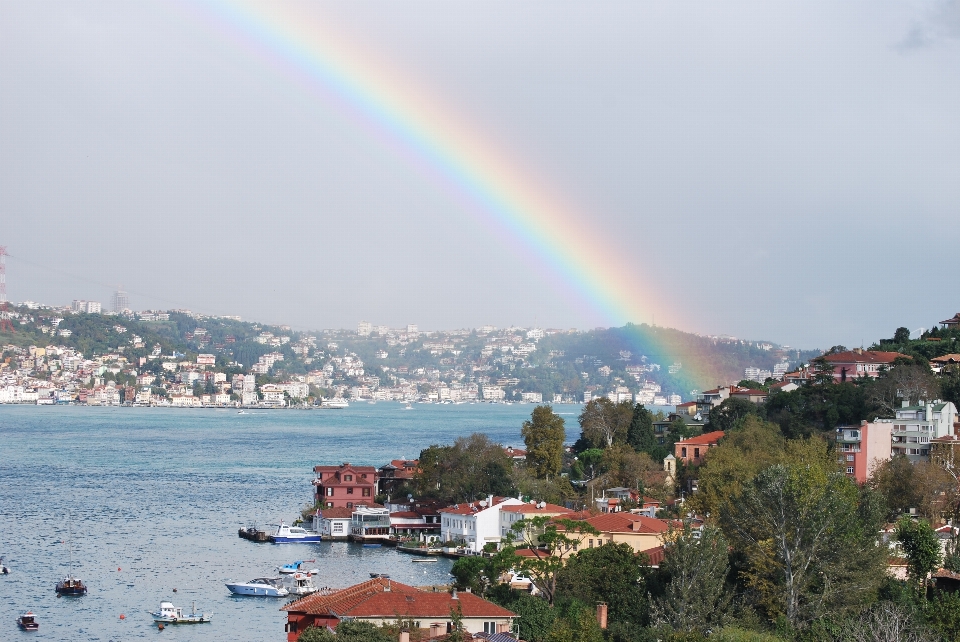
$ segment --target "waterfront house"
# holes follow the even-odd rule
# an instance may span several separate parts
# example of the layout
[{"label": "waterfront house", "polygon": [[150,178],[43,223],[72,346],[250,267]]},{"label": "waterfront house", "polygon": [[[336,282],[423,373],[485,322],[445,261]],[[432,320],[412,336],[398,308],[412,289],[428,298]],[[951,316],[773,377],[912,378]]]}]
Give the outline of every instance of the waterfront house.
[{"label": "waterfront house", "polygon": [[554,517],[570,513],[570,509],[557,505],[544,502],[536,502],[531,500],[530,502],[517,504],[504,505],[500,510],[500,536],[505,536],[515,523],[521,520],[528,520],[538,517]]},{"label": "waterfront house", "polygon": [[417,470],[419,464],[418,460],[392,460],[387,464],[378,468],[379,489],[379,493],[389,495],[393,494],[398,489],[405,484],[412,481]]},{"label": "waterfront house", "polygon": [[342,507],[351,508],[363,504],[370,504],[374,499],[378,476],[376,468],[369,466],[354,466],[348,462],[337,466],[325,466],[319,465],[314,467],[315,478],[313,483],[316,488],[316,500],[322,508]]},{"label": "waterfront house", "polygon": [[387,502],[386,507],[390,512],[391,534],[402,539],[416,539],[420,541],[429,542],[439,540],[441,527],[439,510],[443,504],[435,500],[417,501],[410,499],[405,502]]},{"label": "waterfront house", "polygon": [[320,534],[324,540],[347,540],[349,537],[353,512],[354,508],[338,507],[332,507],[317,510],[314,516],[313,525],[314,530]]},{"label": "waterfront house", "polygon": [[699,465],[703,463],[703,459],[709,449],[717,446],[724,435],[724,431],[714,431],[705,434],[676,442],[674,446],[674,454],[677,460],[689,464]]},{"label": "waterfront house", "polygon": [[485,500],[456,504],[440,510],[441,518],[441,542],[463,542],[467,549],[475,553],[481,552],[484,546],[489,543],[498,544],[501,538],[500,525],[500,512],[503,507],[523,504],[522,499],[495,497],[491,495]]},{"label": "waterfront house", "polygon": [[[664,540],[669,529],[669,523],[663,520],[626,512],[616,512],[587,517],[584,521],[599,531],[600,535],[589,534],[575,535],[579,542],[575,549],[590,548],[598,547],[608,543],[625,543],[629,545],[637,552],[646,551],[664,544]],[[575,518],[571,513],[570,518]]]},{"label": "waterfront house", "polygon": [[385,578],[380,577],[331,593],[316,593],[285,605],[280,609],[287,612],[286,632],[288,642],[295,642],[300,634],[310,626],[334,628],[343,620],[363,621],[376,625],[395,622],[400,619],[412,621],[413,625],[424,632],[419,638],[435,638],[452,631],[452,614],[461,613],[463,627],[467,633],[506,633],[511,632],[516,615],[510,611],[468,592],[429,592]]},{"label": "waterfront house", "polygon": [[352,514],[351,523],[350,539],[361,542],[383,540],[388,539],[390,535],[391,519],[389,510],[385,507],[376,505],[370,506],[363,505],[355,508]]}]

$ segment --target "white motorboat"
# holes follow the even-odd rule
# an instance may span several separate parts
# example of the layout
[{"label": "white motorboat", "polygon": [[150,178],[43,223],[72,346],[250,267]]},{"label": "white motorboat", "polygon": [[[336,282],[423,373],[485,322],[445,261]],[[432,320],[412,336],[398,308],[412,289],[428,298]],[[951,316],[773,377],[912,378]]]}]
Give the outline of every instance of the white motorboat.
[{"label": "white motorboat", "polygon": [[213,613],[197,613],[195,609],[195,602],[191,613],[185,613],[181,607],[175,607],[171,602],[161,602],[158,611],[150,613],[155,622],[161,623],[178,624],[190,624],[211,622]]},{"label": "white motorboat", "polygon": [[278,526],[277,530],[273,537],[276,543],[308,543],[321,541],[321,535],[297,526],[291,526],[281,522]]},{"label": "white motorboat", "polygon": [[313,569],[307,572],[299,572],[282,577],[283,587],[292,595],[299,595],[297,596],[308,595],[316,592],[320,589],[315,583],[313,578],[319,573],[319,569]]},{"label": "white motorboat", "polygon": [[227,583],[226,586],[232,593],[239,595],[270,597],[285,597],[290,593],[283,585],[282,578],[257,578],[244,583]]},{"label": "white motorboat", "polygon": [[349,403],[345,400],[341,398],[332,398],[334,399],[323,400],[321,403],[321,408],[332,409],[344,409],[349,407]]}]

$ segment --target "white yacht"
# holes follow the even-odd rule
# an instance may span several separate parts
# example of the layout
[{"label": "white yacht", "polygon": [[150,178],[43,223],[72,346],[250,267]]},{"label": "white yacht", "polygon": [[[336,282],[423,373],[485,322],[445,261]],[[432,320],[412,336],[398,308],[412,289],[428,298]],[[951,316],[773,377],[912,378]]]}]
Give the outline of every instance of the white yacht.
[{"label": "white yacht", "polygon": [[241,595],[271,597],[285,597],[290,593],[283,585],[282,578],[257,578],[244,583],[227,583],[226,586],[234,594]]}]

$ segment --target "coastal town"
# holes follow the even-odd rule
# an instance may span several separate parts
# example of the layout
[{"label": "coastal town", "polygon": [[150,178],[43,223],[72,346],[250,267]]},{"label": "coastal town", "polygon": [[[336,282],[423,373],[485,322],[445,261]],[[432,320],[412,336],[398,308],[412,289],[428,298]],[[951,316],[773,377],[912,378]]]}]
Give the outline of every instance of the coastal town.
[{"label": "coastal town", "polygon": [[[483,326],[472,330],[422,332],[412,324],[398,330],[361,321],[355,331],[329,330],[313,333],[292,331],[290,327],[246,323],[235,317],[217,317],[181,310],[132,312],[127,306],[126,293],[118,291],[109,312],[98,301],[74,300],[70,306],[46,306],[28,300],[3,313],[12,333],[3,348],[0,366],[0,403],[252,408],[341,407],[344,402],[523,403],[584,403],[595,397],[666,407],[696,398],[707,380],[698,361],[683,363],[671,355],[692,352],[686,347],[663,351],[653,338],[604,337],[602,332],[551,329]],[[747,342],[730,337],[681,337],[701,345],[703,363],[709,363],[712,351],[730,350],[744,355],[720,376],[752,379],[782,378],[798,359],[816,355],[764,342]],[[636,351],[638,346],[662,353],[654,358]],[[639,331],[654,334],[657,328],[640,327]]]}]

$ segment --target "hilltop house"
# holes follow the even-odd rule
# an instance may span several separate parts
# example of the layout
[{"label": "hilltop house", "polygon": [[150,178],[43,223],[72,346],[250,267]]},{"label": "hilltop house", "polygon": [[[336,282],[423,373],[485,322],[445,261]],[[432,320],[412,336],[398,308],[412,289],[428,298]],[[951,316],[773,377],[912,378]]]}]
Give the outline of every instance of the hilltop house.
[{"label": "hilltop house", "polygon": [[851,350],[824,355],[823,358],[833,369],[834,378],[840,382],[861,377],[878,377],[881,369],[890,367],[897,358],[906,357],[902,354],[897,352],[869,351],[861,349]]}]

